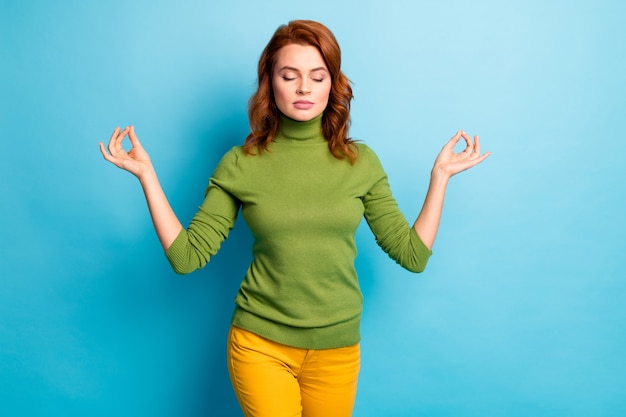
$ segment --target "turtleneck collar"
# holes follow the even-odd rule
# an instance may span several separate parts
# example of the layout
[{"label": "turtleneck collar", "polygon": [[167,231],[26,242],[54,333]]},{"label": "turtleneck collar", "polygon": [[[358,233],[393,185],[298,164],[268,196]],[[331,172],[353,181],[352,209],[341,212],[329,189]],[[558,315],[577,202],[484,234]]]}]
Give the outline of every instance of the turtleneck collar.
[{"label": "turtleneck collar", "polygon": [[284,139],[302,142],[327,142],[322,133],[322,121],[323,113],[313,119],[303,122],[294,120],[284,115],[280,114],[280,122],[279,133],[277,139]]}]

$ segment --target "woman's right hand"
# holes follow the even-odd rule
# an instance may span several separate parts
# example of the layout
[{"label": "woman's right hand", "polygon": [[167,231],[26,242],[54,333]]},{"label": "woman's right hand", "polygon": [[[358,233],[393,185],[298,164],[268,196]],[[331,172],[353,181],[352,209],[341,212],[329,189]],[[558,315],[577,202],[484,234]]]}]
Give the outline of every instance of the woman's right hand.
[{"label": "woman's right hand", "polygon": [[[105,159],[118,167],[131,173],[138,178],[143,189],[153,223],[163,249],[167,250],[183,228],[168,202],[154,170],[148,153],[142,147],[135,133],[133,126],[129,126],[122,130],[115,128],[108,145],[108,152],[103,143],[99,143],[101,152]],[[123,149],[122,142],[127,135],[131,143],[131,148],[128,152]]]},{"label": "woman's right hand", "polygon": [[[108,153],[102,141],[99,144],[101,153],[105,159],[118,167],[131,173],[139,179],[146,173],[153,169],[149,155],[144,149],[136,135],[133,126],[129,126],[122,130],[118,127],[115,129],[108,143]],[[128,135],[131,145],[131,149],[127,152],[122,145],[124,138]]]}]

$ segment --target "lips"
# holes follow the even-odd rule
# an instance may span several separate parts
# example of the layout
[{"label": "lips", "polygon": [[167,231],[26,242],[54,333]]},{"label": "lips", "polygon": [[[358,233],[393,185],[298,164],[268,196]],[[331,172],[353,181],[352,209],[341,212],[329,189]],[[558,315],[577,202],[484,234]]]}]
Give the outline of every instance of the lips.
[{"label": "lips", "polygon": [[313,107],[314,103],[304,100],[300,100],[293,103],[294,107],[300,110],[307,110]]}]

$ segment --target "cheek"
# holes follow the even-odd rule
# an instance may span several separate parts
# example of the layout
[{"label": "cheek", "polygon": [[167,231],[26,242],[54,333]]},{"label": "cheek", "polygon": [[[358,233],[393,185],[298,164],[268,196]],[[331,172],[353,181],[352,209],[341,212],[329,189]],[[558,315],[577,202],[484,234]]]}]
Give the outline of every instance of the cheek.
[{"label": "cheek", "polygon": [[330,99],[331,86],[329,85],[323,92],[323,97],[324,97],[326,102],[328,102]]},{"label": "cheek", "polygon": [[284,113],[286,110],[286,103],[287,101],[284,96],[281,95],[279,91],[277,95],[275,95],[275,103],[279,110]]},{"label": "cheek", "polygon": [[276,101],[279,101],[283,102],[287,100],[288,99],[288,95],[287,91],[283,88],[277,87],[275,88],[274,89],[274,94]]}]

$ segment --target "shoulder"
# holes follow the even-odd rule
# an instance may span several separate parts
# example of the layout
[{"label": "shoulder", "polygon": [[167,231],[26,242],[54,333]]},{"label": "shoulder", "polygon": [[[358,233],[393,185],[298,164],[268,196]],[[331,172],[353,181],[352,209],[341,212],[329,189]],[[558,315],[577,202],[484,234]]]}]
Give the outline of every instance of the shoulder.
[{"label": "shoulder", "polygon": [[364,143],[360,142],[353,143],[357,147],[358,157],[356,163],[362,165],[369,166],[371,167],[372,165],[379,166],[381,165],[380,161],[376,153],[371,147]]},{"label": "shoulder", "polygon": [[220,164],[223,162],[229,163],[230,162],[237,162],[245,154],[242,146],[234,146],[225,153],[222,157]]},{"label": "shoulder", "polygon": [[271,153],[268,151],[254,151],[257,153],[251,154],[247,153],[242,146],[234,146],[223,155],[214,172],[214,176],[220,176],[224,175],[240,177],[254,175],[260,170],[267,169],[268,165],[267,156]]},{"label": "shoulder", "polygon": [[374,152],[366,143],[362,142],[353,142],[354,146],[356,146],[359,153],[360,154],[364,152]]},{"label": "shoulder", "polygon": [[227,175],[233,175],[237,169],[240,163],[240,161],[244,156],[243,148],[240,146],[235,146],[230,149],[222,156],[215,169],[213,175],[215,177],[221,177]]},{"label": "shoulder", "polygon": [[225,153],[222,157],[218,164],[218,170],[220,167],[233,166],[237,166],[248,156],[243,149],[243,146],[234,146]]},{"label": "shoulder", "polygon": [[375,151],[369,146],[361,142],[355,143],[358,153],[357,160],[353,166],[355,172],[369,184],[374,184],[387,177],[384,169]]}]

